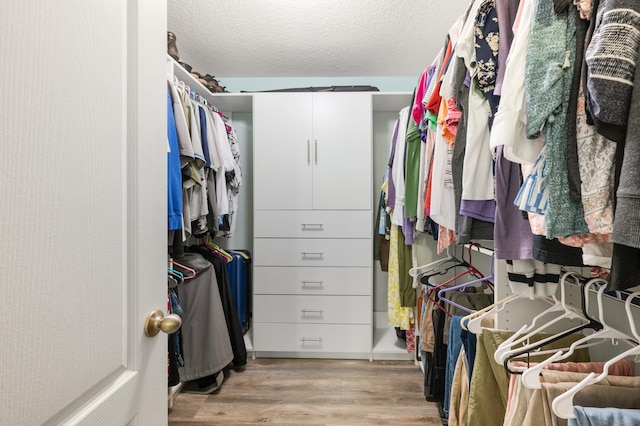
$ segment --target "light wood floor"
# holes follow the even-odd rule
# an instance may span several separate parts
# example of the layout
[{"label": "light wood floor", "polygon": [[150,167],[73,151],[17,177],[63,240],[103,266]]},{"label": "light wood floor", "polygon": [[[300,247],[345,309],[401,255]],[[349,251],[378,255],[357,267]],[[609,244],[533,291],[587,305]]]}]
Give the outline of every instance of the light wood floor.
[{"label": "light wood floor", "polygon": [[354,425],[442,425],[436,404],[425,401],[423,393],[423,377],[418,367],[410,361],[320,360],[261,359],[249,360],[246,370],[239,373],[232,371],[219,392],[211,395],[198,395],[182,393],[175,398],[173,408],[169,413],[169,426],[222,425],[231,426],[261,424],[278,425],[320,425],[331,426]]}]

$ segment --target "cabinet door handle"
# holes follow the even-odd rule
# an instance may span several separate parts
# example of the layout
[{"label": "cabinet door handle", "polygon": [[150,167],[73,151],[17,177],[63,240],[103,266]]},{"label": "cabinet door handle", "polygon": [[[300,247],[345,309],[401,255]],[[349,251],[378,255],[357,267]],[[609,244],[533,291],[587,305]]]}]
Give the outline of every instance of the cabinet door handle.
[{"label": "cabinet door handle", "polygon": [[312,164],[311,163],[310,154],[310,140],[307,140],[307,157],[308,165]]},{"label": "cabinet door handle", "polygon": [[316,338],[312,338],[302,337],[300,340],[303,344],[307,342],[313,342],[322,343],[323,341],[324,340],[320,337]]},{"label": "cabinet door handle", "polygon": [[318,259],[322,260],[323,258],[323,254],[325,253],[313,252],[302,252],[302,259]]},{"label": "cabinet door handle", "polygon": [[303,231],[310,230],[317,230],[322,231],[323,229],[323,224],[309,223],[303,223],[302,225],[301,223],[302,229]]},{"label": "cabinet door handle", "polygon": [[303,288],[310,288],[308,287],[317,288],[322,288],[323,286],[323,282],[321,281],[301,281],[302,287]]},{"label": "cabinet door handle", "polygon": [[318,163],[318,145],[317,138],[315,141],[314,139],[315,145],[314,159],[316,166]]},{"label": "cabinet door handle", "polygon": [[316,313],[321,315],[325,312],[324,311],[323,309],[302,309],[301,312],[304,315],[308,313]]}]

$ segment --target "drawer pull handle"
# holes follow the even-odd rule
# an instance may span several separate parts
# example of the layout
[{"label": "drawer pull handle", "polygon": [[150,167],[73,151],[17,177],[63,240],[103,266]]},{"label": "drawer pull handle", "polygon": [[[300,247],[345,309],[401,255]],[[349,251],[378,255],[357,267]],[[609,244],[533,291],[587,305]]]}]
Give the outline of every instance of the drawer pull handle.
[{"label": "drawer pull handle", "polygon": [[319,223],[303,223],[301,224],[303,232],[304,231],[323,231],[323,224]]},{"label": "drawer pull handle", "polygon": [[313,342],[322,343],[323,341],[324,340],[320,337],[316,338],[308,338],[304,337],[299,340],[303,343],[303,344],[307,342]]},{"label": "drawer pull handle", "polygon": [[323,258],[324,253],[318,252],[302,252],[302,259],[311,259],[322,260]]},{"label": "drawer pull handle", "polygon": [[321,281],[302,281],[302,287],[305,288],[305,287],[322,288],[323,286],[323,282]]},{"label": "drawer pull handle", "polygon": [[308,313],[316,313],[322,315],[324,311],[323,309],[302,309],[301,311],[303,315],[307,314]]}]

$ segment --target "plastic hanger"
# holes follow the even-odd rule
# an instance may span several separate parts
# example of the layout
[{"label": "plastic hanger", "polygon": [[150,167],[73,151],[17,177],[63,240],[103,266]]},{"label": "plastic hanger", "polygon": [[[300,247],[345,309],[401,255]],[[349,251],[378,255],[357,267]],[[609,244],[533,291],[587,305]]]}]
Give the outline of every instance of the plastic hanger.
[{"label": "plastic hanger", "polygon": [[[606,342],[610,340],[613,342],[619,340],[630,342],[637,344],[631,336],[612,327],[605,322],[604,317],[602,298],[608,282],[599,278],[589,281],[589,283],[599,283],[601,286],[597,294],[598,310],[599,320],[602,325],[602,329],[573,342],[566,351],[556,351],[554,355],[524,371],[522,375],[522,382],[527,388],[534,389],[540,389],[541,385],[539,379],[540,373],[547,365],[567,358],[573,354],[576,349],[589,347]],[[600,341],[593,343],[588,343],[599,338]]]},{"label": "plastic hanger", "polygon": [[419,274],[425,273],[438,270],[439,266],[452,260],[457,260],[451,253],[448,246],[446,252],[448,257],[439,259],[426,265],[421,266],[412,268],[409,271],[409,275],[413,278],[417,278]]},{"label": "plastic hanger", "polygon": [[[606,378],[610,367],[617,362],[632,355],[636,356],[640,355],[640,345],[637,345],[612,358],[605,363],[603,367],[603,372],[596,376],[596,373],[591,373],[576,385],[557,397],[552,402],[552,408],[554,413],[559,417],[565,419],[575,418],[573,411],[573,402],[574,396],[588,385],[595,384]],[[630,305],[633,299],[640,295],[640,292],[633,292],[625,301],[625,308],[631,332],[637,341],[640,341],[640,336],[636,328]]]},{"label": "plastic hanger", "polygon": [[597,331],[601,330],[603,326],[600,322],[589,316],[586,306],[587,303],[586,292],[588,288],[588,283],[583,283],[581,297],[582,301],[583,315],[588,321],[588,322],[566,331],[559,334],[553,335],[526,346],[520,350],[515,352],[511,352],[504,360],[504,365],[508,372],[515,374],[520,374],[519,372],[515,373],[509,369],[509,361],[519,355],[532,352],[538,352],[541,347],[552,343],[570,335],[574,334],[586,329],[591,329]]},{"label": "plastic hanger", "polygon": [[[441,266],[440,268],[441,272],[437,272],[429,274],[425,273],[421,273],[420,279],[423,284],[429,284],[428,280],[425,283],[425,278],[427,279],[432,277],[436,275],[442,275],[453,268],[462,266],[466,268],[463,272],[459,273],[443,282],[433,286],[427,288],[427,292],[429,293],[433,292],[454,282],[458,279],[466,275],[471,274],[477,277],[483,277],[480,271],[479,271],[469,262],[463,259],[459,260],[454,258],[452,258],[457,262],[447,267],[443,271]],[[469,257],[471,261],[471,256],[469,253]]]},{"label": "plastic hanger", "polygon": [[471,313],[460,320],[461,327],[465,330],[473,332],[475,334],[480,334],[482,330],[481,321],[487,316],[500,311],[503,310],[510,301],[521,298],[522,296],[518,294],[512,294],[480,310]]},{"label": "plastic hanger", "polygon": [[457,259],[453,259],[445,264],[441,264],[438,269],[427,272],[424,272],[418,275],[416,282],[432,286],[434,285],[431,282],[431,278],[435,276],[442,276],[447,274],[451,270],[458,267],[462,267],[469,268],[470,266],[466,261]]},{"label": "plastic hanger", "polygon": [[172,268],[168,268],[168,272],[169,288],[174,288],[183,283],[184,279],[184,275],[180,272]]},{"label": "plastic hanger", "polygon": [[[454,264],[441,273],[443,274],[447,271],[455,267],[460,266],[464,266],[468,268],[465,271],[461,272],[441,283],[431,287],[426,287],[425,291],[425,295],[429,300],[433,302],[436,307],[444,312],[448,317],[452,316],[450,312],[437,300],[432,295],[433,292],[445,286],[470,273],[476,274],[482,277],[482,274],[470,264],[463,260],[461,261],[454,258],[458,263]],[[423,280],[439,274],[440,273],[435,273],[431,275],[426,275],[420,278],[421,282],[423,282],[423,285],[427,285]]]},{"label": "plastic hanger", "polygon": [[[601,324],[589,317],[586,311],[584,288],[581,296],[583,308],[583,313],[578,312],[566,304],[565,295],[566,279],[570,276],[577,277],[574,273],[570,272],[564,274],[560,281],[562,314],[534,329],[530,330],[524,335],[514,340],[502,343],[496,350],[494,354],[494,359],[499,363],[507,365],[509,359],[521,354],[527,353],[588,327],[598,329]],[[514,348],[516,346],[528,341],[535,335],[544,331],[553,325],[565,319],[576,319],[589,322],[564,332],[561,334],[543,339],[531,344],[526,344],[522,347]]]},{"label": "plastic hanger", "polygon": [[233,257],[226,251],[217,245],[213,243],[213,241],[209,238],[208,240],[203,243],[203,246],[212,250],[216,252],[225,259],[226,263],[230,263],[233,259]]},{"label": "plastic hanger", "polygon": [[[494,353],[494,358],[498,363],[502,363],[502,353],[510,349],[515,345],[525,342],[528,338],[522,336],[534,330],[539,320],[549,314],[555,312],[566,312],[568,308],[567,309],[565,298],[565,289],[566,281],[569,276],[573,276],[577,279],[573,273],[565,273],[560,280],[560,285],[561,297],[559,301],[554,294],[549,298],[542,299],[552,304],[552,305],[535,316],[532,320],[530,324],[523,325],[519,330],[512,334],[509,338],[499,345],[497,349]],[[526,296],[518,294],[519,298],[530,298]]]},{"label": "plastic hanger", "polygon": [[[532,296],[519,293],[512,293],[504,298],[478,311],[472,313],[464,317],[460,321],[461,327],[466,330],[478,335],[482,333],[482,321],[488,316],[499,312],[505,309],[509,303],[515,300],[525,298],[532,299]],[[552,305],[552,309],[547,309],[535,317],[530,325],[524,325],[508,339],[502,345],[502,347],[508,345],[519,336],[532,330],[539,318],[555,310],[564,311],[565,307],[553,296],[540,298],[537,300],[542,300]]]},{"label": "plastic hanger", "polygon": [[[503,362],[508,371],[511,372],[508,366],[508,361],[522,354],[533,352],[537,352],[544,346],[586,329],[591,329],[597,331],[602,329],[603,325],[597,320],[590,316],[588,309],[588,299],[586,296],[588,289],[594,281],[590,281],[582,280],[581,287],[581,306],[582,312],[581,314],[573,310],[573,308],[564,305],[568,312],[549,322],[554,323],[561,319],[572,318],[576,317],[586,322],[578,326],[554,335],[545,338],[538,341],[513,350],[501,351],[499,357],[499,362]],[[542,329],[538,329],[529,333],[526,337],[530,338]],[[575,278],[580,282],[580,277],[572,273]]]},{"label": "plastic hanger", "polygon": [[[475,279],[471,281],[460,284],[454,286],[441,289],[438,293],[438,297],[440,300],[458,308],[466,312],[472,312],[472,310],[448,299],[444,297],[444,293],[453,291],[462,290],[470,286],[480,283],[484,283],[494,279],[493,268],[494,259],[492,255],[491,259],[490,274],[486,277],[482,277]],[[470,260],[471,262],[471,256],[469,252]]]},{"label": "plastic hanger", "polygon": [[467,268],[466,270],[455,275],[454,277],[450,278],[443,282],[431,287],[426,288],[427,293],[432,293],[435,291],[447,286],[463,276],[470,274],[477,274],[482,276],[480,272],[474,267],[470,265],[466,264]]},{"label": "plastic hanger", "polygon": [[183,279],[185,280],[189,280],[190,279],[195,278],[196,274],[195,270],[191,268],[181,264],[170,258],[170,262],[172,266],[176,266],[189,272],[190,272],[190,275],[184,275]]}]

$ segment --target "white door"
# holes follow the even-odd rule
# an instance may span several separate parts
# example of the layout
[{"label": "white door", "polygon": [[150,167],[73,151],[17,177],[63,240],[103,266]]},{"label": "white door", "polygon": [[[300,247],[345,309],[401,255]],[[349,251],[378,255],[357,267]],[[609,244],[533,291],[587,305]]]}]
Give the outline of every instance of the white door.
[{"label": "white door", "polygon": [[254,137],[254,208],[258,210],[268,209],[283,210],[300,210],[312,208],[312,144],[311,93],[266,93],[254,95],[253,119]]},{"label": "white door", "polygon": [[143,334],[144,319],[152,309],[167,307],[164,270],[166,259],[166,2],[159,0],[95,0],[84,2],[56,2],[27,0],[4,2],[0,20],[0,94],[0,203],[0,257],[2,261],[0,315],[2,369],[0,376],[0,423],[10,425],[68,424],[159,425],[167,423],[167,342],[165,334],[150,339]]},{"label": "white door", "polygon": [[351,92],[347,93],[313,93],[313,209],[367,210],[371,208],[372,192],[372,102],[370,93]]}]

